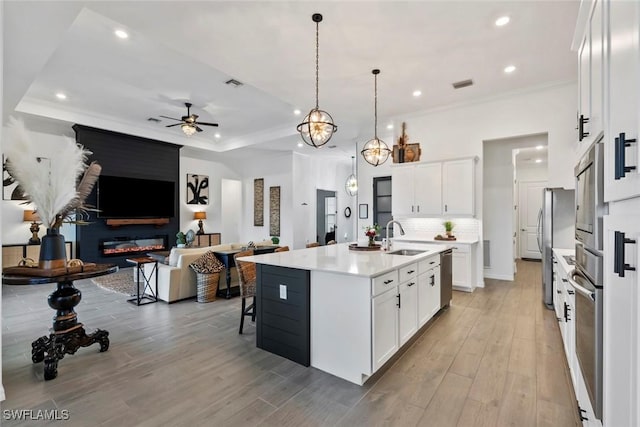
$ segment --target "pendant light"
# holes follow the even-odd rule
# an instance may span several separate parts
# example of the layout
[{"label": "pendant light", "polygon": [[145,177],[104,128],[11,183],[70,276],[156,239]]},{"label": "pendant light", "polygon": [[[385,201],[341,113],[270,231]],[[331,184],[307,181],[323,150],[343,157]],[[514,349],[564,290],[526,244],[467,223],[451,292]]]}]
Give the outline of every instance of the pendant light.
[{"label": "pendant light", "polygon": [[391,151],[385,142],[378,138],[377,133],[377,76],[380,72],[380,69],[375,69],[371,71],[374,76],[374,90],[375,94],[374,99],[374,138],[368,141],[365,145],[361,153],[366,161],[373,166],[377,166],[386,162],[391,152]]},{"label": "pendant light", "polygon": [[357,178],[355,172],[355,156],[352,156],[352,171],[351,175],[347,178],[345,185],[346,192],[351,196],[355,196],[357,193],[358,189],[358,185]]},{"label": "pendant light", "polygon": [[312,19],[316,24],[316,105],[297,127],[297,131],[300,133],[302,138],[305,143],[315,148],[318,148],[326,144],[337,130],[337,126],[333,122],[331,115],[325,111],[319,109],[319,100],[318,102],[319,86],[319,23],[323,18],[321,14],[317,13],[312,15]]}]

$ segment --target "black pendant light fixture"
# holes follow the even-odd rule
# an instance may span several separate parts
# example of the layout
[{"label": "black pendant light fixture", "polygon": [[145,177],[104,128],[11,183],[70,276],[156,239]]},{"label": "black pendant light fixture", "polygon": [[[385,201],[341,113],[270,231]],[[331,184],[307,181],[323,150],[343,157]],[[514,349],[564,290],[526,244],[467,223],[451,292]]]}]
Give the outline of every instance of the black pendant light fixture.
[{"label": "black pendant light fixture", "polygon": [[300,133],[302,138],[305,143],[315,148],[318,148],[326,144],[337,130],[337,126],[333,122],[331,115],[325,111],[319,109],[319,100],[318,102],[319,86],[319,24],[323,18],[321,14],[317,13],[312,15],[312,19],[316,24],[316,105],[297,127],[297,131]]},{"label": "black pendant light fixture", "polygon": [[365,145],[361,153],[366,161],[373,166],[377,166],[384,163],[389,157],[391,151],[385,142],[378,138],[377,133],[377,76],[380,72],[380,69],[375,69],[371,71],[374,76],[374,138],[368,141]]},{"label": "black pendant light fixture", "polygon": [[352,156],[352,171],[351,175],[347,178],[345,185],[346,192],[350,195],[348,196],[354,196],[357,194],[358,188],[358,184],[356,175],[355,170],[355,156]]}]

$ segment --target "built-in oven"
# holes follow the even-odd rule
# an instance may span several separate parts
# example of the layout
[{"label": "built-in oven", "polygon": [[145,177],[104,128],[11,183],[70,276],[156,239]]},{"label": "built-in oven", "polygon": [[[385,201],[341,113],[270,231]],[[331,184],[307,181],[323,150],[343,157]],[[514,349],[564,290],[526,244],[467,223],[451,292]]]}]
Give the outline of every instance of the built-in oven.
[{"label": "built-in oven", "polygon": [[592,407],[597,418],[602,420],[603,392],[603,292],[602,257],[600,253],[591,251],[582,244],[576,243],[575,269],[569,276],[569,281],[575,290],[575,336],[576,354]]},{"label": "built-in oven", "polygon": [[575,201],[576,205],[575,218],[575,230],[576,240],[595,250],[602,250],[603,246],[602,235],[602,226],[603,216],[607,214],[607,206],[604,202],[603,192],[604,187],[603,145],[600,138],[588,150],[574,169],[575,181]]}]

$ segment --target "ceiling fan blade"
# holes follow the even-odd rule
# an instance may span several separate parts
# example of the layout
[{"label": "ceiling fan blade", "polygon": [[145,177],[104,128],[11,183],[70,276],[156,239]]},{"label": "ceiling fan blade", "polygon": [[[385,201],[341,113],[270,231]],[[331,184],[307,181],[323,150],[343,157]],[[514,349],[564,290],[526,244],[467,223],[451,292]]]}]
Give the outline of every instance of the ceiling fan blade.
[{"label": "ceiling fan blade", "polygon": [[216,127],[220,126],[216,123],[201,122],[197,122],[198,126],[199,125],[214,126]]},{"label": "ceiling fan blade", "polygon": [[165,118],[178,121],[180,121],[182,120],[166,116],[160,115],[159,117]]},{"label": "ceiling fan blade", "polygon": [[197,132],[201,132],[204,130],[202,129],[196,125],[195,126],[195,127],[197,131]]},{"label": "ceiling fan blade", "polygon": [[166,127],[172,127],[182,125],[182,123],[175,123],[177,124],[166,125]]}]

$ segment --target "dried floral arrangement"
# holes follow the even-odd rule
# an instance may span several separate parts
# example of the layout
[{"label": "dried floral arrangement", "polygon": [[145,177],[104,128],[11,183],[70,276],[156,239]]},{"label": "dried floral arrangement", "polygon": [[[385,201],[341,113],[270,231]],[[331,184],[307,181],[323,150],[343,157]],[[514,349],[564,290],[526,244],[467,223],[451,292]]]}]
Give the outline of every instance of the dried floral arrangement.
[{"label": "dried floral arrangement", "polygon": [[86,223],[87,211],[96,210],[84,203],[92,190],[101,172],[101,166],[96,162],[87,163],[88,157],[93,153],[70,138],[66,138],[62,146],[47,158],[41,156],[41,151],[31,139],[22,121],[11,117],[9,124],[4,150],[7,157],[7,171],[19,184],[24,191],[30,203],[34,205],[42,222],[50,229],[59,228],[64,221],[79,224]]}]

